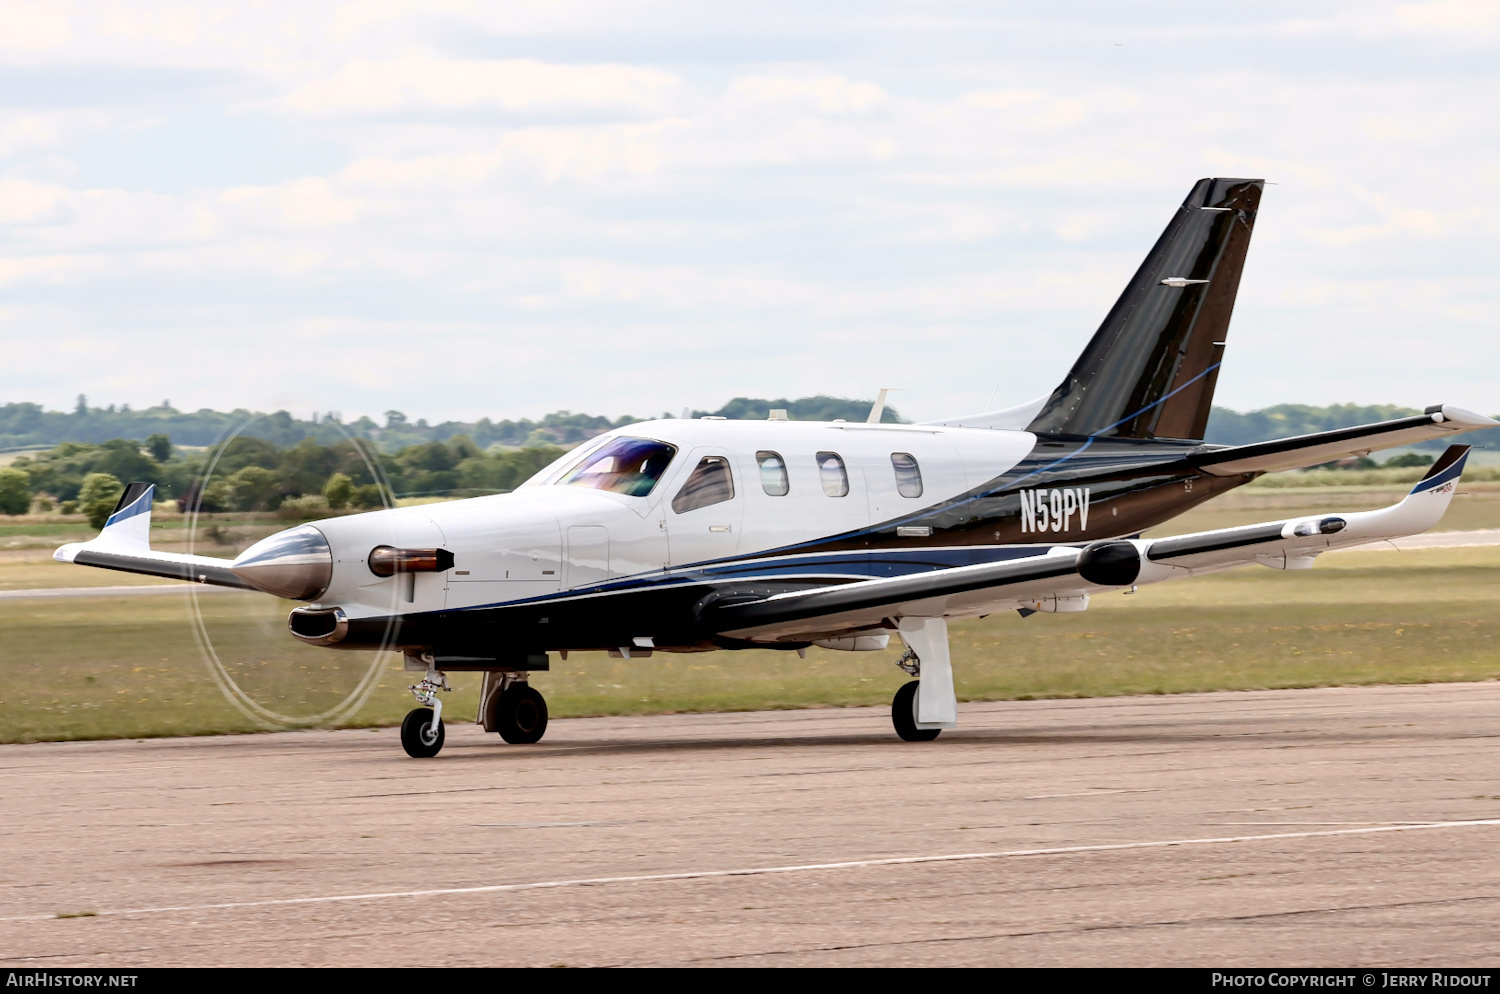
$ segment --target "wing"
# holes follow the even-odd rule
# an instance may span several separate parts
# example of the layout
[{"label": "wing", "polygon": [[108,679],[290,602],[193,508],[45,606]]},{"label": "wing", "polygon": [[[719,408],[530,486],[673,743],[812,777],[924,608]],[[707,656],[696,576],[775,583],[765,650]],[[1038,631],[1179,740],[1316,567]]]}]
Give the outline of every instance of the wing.
[{"label": "wing", "polygon": [[726,589],[702,603],[699,618],[725,637],[762,642],[806,641],[877,628],[894,628],[901,617],[974,617],[1008,609],[1052,611],[1083,610],[1089,594],[1208,573],[1256,563],[1282,569],[1309,568],[1320,553],[1423,532],[1435,525],[1448,507],[1471,447],[1451,445],[1399,504],[1373,511],[1318,515],[1151,540],[1136,539],[1099,542],[1084,547],[1060,546],[1029,558],[766,596]]},{"label": "wing", "polygon": [[1374,450],[1409,444],[1497,426],[1500,422],[1453,405],[1433,405],[1421,415],[1364,425],[1240,446],[1212,449],[1189,458],[1191,463],[1205,472],[1217,476],[1271,472],[1314,465],[1352,455],[1362,455]]},{"label": "wing", "polygon": [[148,575],[244,589],[258,589],[232,573],[232,561],[202,556],[157,552],[150,549],[149,536],[154,485],[132,482],[124,492],[99,535],[88,542],[67,544],[55,551],[54,558],[58,561]]}]

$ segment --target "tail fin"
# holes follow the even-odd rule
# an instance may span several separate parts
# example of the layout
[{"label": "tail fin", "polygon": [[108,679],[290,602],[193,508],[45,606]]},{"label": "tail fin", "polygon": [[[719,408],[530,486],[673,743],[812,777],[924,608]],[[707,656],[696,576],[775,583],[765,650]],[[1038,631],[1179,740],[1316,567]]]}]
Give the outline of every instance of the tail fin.
[{"label": "tail fin", "polygon": [[1258,179],[1205,178],[1198,181],[1061,385],[1053,392],[1027,429],[1034,432],[1130,438],[1203,439],[1228,326],[1264,183]]}]

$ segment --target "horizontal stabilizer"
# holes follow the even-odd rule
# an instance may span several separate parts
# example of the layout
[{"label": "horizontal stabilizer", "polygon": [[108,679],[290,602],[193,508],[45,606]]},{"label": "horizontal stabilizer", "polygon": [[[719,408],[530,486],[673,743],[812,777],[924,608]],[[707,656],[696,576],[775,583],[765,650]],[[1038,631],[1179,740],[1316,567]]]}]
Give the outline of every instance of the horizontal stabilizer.
[{"label": "horizontal stabilizer", "polygon": [[1227,476],[1245,473],[1262,473],[1310,466],[1353,455],[1499,426],[1500,421],[1451,405],[1434,405],[1421,415],[1324,432],[1214,450],[1191,457],[1190,461],[1205,472],[1218,476]]}]

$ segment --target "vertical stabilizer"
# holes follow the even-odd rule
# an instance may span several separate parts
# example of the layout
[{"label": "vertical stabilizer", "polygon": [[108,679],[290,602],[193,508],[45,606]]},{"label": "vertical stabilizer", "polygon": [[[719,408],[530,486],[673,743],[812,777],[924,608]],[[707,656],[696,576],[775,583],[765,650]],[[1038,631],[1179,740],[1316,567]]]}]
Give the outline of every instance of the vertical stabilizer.
[{"label": "vertical stabilizer", "polygon": [[1258,179],[1206,178],[1198,181],[1061,385],[1053,392],[1029,426],[1033,432],[1128,438],[1203,439],[1230,320],[1264,182]]}]

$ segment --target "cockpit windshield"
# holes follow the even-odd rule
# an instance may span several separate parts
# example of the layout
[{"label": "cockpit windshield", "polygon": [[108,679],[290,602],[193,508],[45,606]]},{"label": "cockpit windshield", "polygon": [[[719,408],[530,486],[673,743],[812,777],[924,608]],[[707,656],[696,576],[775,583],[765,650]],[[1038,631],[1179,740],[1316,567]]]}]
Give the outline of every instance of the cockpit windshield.
[{"label": "cockpit windshield", "polygon": [[651,493],[677,451],[675,446],[658,441],[640,438],[622,437],[613,440],[587,457],[575,468],[558,481],[558,485],[580,486],[633,496],[646,496]]}]

